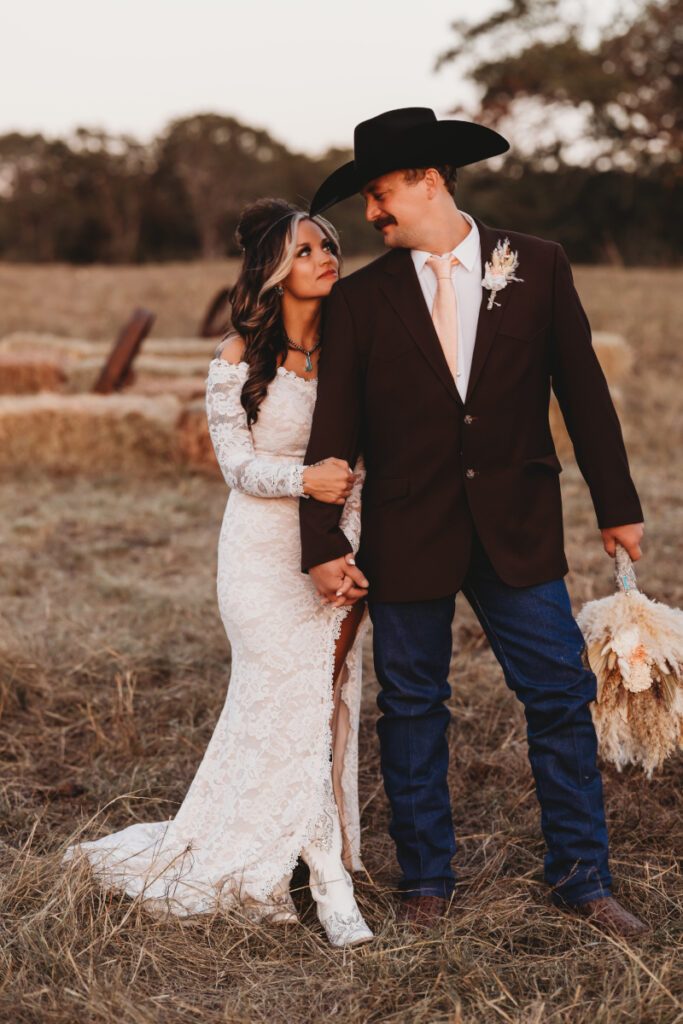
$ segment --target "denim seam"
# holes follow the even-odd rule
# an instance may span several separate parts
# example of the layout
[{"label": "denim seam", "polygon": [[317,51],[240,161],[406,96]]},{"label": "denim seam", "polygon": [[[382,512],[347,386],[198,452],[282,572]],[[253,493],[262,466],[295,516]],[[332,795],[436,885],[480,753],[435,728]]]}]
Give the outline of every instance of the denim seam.
[{"label": "denim seam", "polygon": [[[495,639],[496,644],[500,651],[500,655],[499,660],[507,672],[512,676],[513,674],[512,669],[506,657],[504,649],[496,632],[491,622],[479,600],[472,585],[468,585],[465,595],[469,600],[471,595],[474,600],[476,614],[483,619],[488,629]],[[495,650],[494,653],[498,656]]]},{"label": "denim seam", "polygon": [[410,778],[410,792],[411,812],[419,861],[420,880],[422,880],[423,874],[423,861],[421,849],[421,844],[419,840],[419,831],[417,827],[417,818],[415,806],[415,797],[413,781],[413,766],[414,762],[413,755],[413,739],[412,716],[409,716],[408,743],[408,754]]}]

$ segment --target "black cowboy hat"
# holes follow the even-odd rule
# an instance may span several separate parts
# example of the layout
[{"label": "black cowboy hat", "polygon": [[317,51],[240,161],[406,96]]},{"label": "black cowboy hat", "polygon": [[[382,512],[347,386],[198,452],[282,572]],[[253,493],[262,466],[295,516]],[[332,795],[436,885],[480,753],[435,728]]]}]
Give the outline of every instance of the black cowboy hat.
[{"label": "black cowboy hat", "polygon": [[509,143],[498,133],[479,124],[458,120],[438,120],[432,108],[414,107],[388,111],[357,125],[354,132],[354,159],[336,170],[322,183],[313,200],[310,212],[313,217],[361,190],[365,185],[384,174],[400,169],[447,165],[461,167],[503,153],[509,149]]}]

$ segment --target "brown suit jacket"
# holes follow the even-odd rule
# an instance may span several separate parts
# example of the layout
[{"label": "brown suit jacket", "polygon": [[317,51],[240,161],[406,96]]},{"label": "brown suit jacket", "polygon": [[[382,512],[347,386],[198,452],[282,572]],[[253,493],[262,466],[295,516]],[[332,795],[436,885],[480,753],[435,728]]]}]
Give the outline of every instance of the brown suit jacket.
[{"label": "brown suit jacket", "polygon": [[[488,292],[483,293],[466,402],[462,402],[442,352],[408,249],[393,250],[334,285],[327,302],[317,397],[306,463],[336,455],[353,465],[362,451],[367,473],[363,491],[361,545],[357,560],[370,582],[370,598],[383,602],[433,599],[458,591],[468,566],[474,528],[501,579],[520,588],[560,578],[566,573],[559,475],[561,466],[554,449],[548,414],[551,384],[558,399],[582,474],[590,489],[600,528],[642,521],[641,507],[630,474],[619,422],[603,374],[592,347],[589,324],[573,284],[569,263],[560,245],[523,234],[492,229],[477,221],[481,239],[482,269],[498,240],[507,236],[519,256],[519,283],[512,282],[496,296],[500,305],[487,310]],[[351,548],[339,527],[341,507],[310,500],[300,502],[303,571],[347,553]]]}]

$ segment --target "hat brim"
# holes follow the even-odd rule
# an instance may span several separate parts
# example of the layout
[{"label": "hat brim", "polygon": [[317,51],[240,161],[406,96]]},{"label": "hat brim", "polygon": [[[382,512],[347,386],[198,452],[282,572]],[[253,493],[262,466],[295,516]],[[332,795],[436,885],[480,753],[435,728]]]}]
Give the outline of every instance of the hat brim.
[{"label": "hat brim", "polygon": [[491,129],[475,123],[455,120],[444,120],[417,126],[404,132],[380,154],[367,161],[358,158],[343,165],[325,179],[315,194],[310,210],[311,216],[317,215],[358,192],[373,180],[385,174],[405,168],[435,166],[447,164],[453,167],[462,167],[506,152],[510,145],[503,136]]}]

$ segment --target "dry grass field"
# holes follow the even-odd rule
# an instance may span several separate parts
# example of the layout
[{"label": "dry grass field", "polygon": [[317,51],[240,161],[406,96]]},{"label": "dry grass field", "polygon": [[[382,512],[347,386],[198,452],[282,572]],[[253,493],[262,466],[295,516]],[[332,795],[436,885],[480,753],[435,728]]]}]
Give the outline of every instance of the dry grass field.
[{"label": "dry grass field", "polygon": [[[539,815],[526,755],[524,720],[463,598],[456,609],[452,671],[451,787],[456,820],[458,884],[451,918],[437,930],[418,938],[396,924],[393,892],[397,876],[374,730],[376,684],[367,650],[360,769],[364,854],[368,875],[357,880],[359,900],[378,937],[371,945],[344,954],[326,946],[300,872],[296,897],[304,923],[284,933],[231,916],[188,925],[150,920],[132,901],[100,890],[85,873],[63,871],[60,854],[79,832],[91,838],[134,822],[172,817],[188,786],[224,700],[231,659],[215,603],[215,551],[226,491],[220,478],[186,470],[124,473],[105,463],[98,475],[50,475],[32,470],[30,460],[19,470],[2,474],[0,496],[0,757],[0,1023],[5,1024],[308,1024],[498,1024],[672,1024],[683,1021],[681,758],[673,759],[649,782],[640,771],[603,770],[616,893],[653,926],[650,936],[630,947],[552,909],[543,882]],[[622,420],[647,519],[646,556],[638,567],[643,590],[666,603],[683,606],[680,568],[683,500],[678,357],[683,271],[578,268],[576,281],[594,327],[623,334],[635,352],[634,368],[623,389]],[[109,340],[135,305],[146,305],[159,314],[153,337],[191,337],[212,294],[235,274],[228,263],[132,268],[0,267],[0,337],[18,329]],[[565,460],[563,482],[570,590],[574,606],[611,590],[611,564],[602,551],[586,489],[572,460]]]}]

